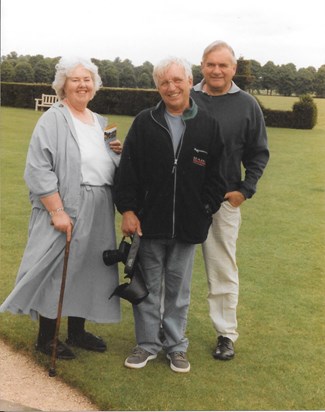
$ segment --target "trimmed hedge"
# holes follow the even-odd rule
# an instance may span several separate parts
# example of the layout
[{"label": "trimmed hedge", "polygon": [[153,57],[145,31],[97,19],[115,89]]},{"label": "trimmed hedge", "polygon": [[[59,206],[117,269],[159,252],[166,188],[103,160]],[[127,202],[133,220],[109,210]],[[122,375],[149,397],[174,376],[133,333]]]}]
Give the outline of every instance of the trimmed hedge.
[{"label": "trimmed hedge", "polygon": [[51,86],[47,84],[37,84],[17,83],[1,82],[1,105],[6,106],[12,107],[31,108],[35,108],[35,99],[41,97],[41,94],[55,94]]},{"label": "trimmed hedge", "polygon": [[[159,94],[156,90],[150,89],[138,89],[110,88],[104,87],[97,92],[94,98],[89,104],[89,108],[97,113],[106,114],[113,114],[134,116],[142,110],[149,107],[156,105],[160,99]],[[312,129],[315,125],[317,121],[317,108],[311,96],[303,94],[293,106],[293,111],[283,111],[267,109],[257,100],[264,114],[266,125],[270,127],[274,127],[304,129]],[[35,98],[39,98],[42,93],[47,94],[55,94],[50,84],[32,84],[3,82],[1,88],[1,98],[3,106],[30,108],[35,108]]]},{"label": "trimmed hedge", "polygon": [[[96,94],[94,98],[89,104],[89,108],[97,113],[106,114],[129,115],[134,116],[145,108],[156,105],[159,100],[159,94],[156,90],[150,89],[134,89],[110,88],[102,87]],[[1,85],[1,101],[3,106],[30,108],[35,108],[35,98],[40,98],[42,94],[54,94],[54,90],[52,89],[51,85],[43,84],[11,83],[3,82]]]},{"label": "trimmed hedge", "polygon": [[258,102],[261,107],[265,120],[266,126],[271,127],[291,128],[296,129],[312,129],[316,125],[317,121],[317,107],[313,99],[310,95],[303,95],[299,97],[299,102],[294,103],[292,111],[271,110],[264,107],[261,102],[257,99]]},{"label": "trimmed hedge", "polygon": [[151,89],[133,89],[111,88],[101,88],[96,94],[93,100],[89,104],[90,109],[98,113],[106,114],[127,115],[134,116],[144,109],[156,105],[160,99],[159,93],[155,90]]}]

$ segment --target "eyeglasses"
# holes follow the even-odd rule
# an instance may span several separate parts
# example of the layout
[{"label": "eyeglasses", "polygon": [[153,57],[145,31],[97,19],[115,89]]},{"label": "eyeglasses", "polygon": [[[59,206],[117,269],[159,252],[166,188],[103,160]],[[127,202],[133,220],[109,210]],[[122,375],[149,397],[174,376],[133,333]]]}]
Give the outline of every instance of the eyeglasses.
[{"label": "eyeglasses", "polygon": [[166,80],[162,81],[159,85],[159,87],[163,89],[167,89],[168,88],[170,84],[172,84],[176,87],[180,86],[185,80],[186,79],[175,78],[177,79],[170,80]]}]

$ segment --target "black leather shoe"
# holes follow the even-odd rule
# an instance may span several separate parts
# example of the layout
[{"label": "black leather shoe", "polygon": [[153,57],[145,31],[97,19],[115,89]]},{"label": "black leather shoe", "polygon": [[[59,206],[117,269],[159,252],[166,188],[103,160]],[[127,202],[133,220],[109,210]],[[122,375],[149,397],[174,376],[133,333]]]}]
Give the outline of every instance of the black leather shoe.
[{"label": "black leather shoe", "polygon": [[[67,346],[62,342],[58,340],[57,344],[56,353],[56,357],[57,359],[68,360],[75,359],[75,356],[68,346]],[[45,344],[41,344],[37,343],[35,347],[37,351],[39,351],[49,356],[52,356],[54,341],[53,339]]]},{"label": "black leather shoe", "polygon": [[92,334],[88,332],[84,332],[82,333],[77,335],[73,335],[69,336],[66,342],[69,345],[92,351],[101,352],[103,352],[107,350],[107,346],[105,342],[99,337]]},{"label": "black leather shoe", "polygon": [[213,355],[215,359],[224,360],[228,360],[232,359],[235,355],[233,343],[229,338],[221,336],[218,337],[217,345],[215,351]]}]

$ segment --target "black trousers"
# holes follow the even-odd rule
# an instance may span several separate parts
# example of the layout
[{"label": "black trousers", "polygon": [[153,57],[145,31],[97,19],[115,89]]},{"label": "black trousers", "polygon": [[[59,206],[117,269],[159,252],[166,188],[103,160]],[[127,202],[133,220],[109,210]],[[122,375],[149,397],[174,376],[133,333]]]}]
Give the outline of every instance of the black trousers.
[{"label": "black trousers", "polygon": [[[50,341],[54,339],[56,326],[56,319],[51,319],[41,316],[39,318],[39,327],[38,340],[38,344],[43,345]],[[85,318],[75,317],[68,317],[68,337],[70,338],[77,335],[84,333],[85,329],[84,328],[85,322]]]}]

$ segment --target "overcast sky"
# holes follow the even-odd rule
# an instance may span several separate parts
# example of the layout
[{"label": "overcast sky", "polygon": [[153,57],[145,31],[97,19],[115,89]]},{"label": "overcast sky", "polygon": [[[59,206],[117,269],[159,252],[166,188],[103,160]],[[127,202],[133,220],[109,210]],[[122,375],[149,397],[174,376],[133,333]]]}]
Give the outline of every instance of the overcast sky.
[{"label": "overcast sky", "polygon": [[41,54],[46,57],[53,57],[72,54],[79,56],[113,60],[117,57],[130,60],[136,66],[148,61],[154,64],[159,60],[170,55],[187,58],[192,64],[200,64],[203,49],[212,41],[221,39],[227,41],[234,49],[237,57],[256,60],[263,65],[270,60],[277,64],[295,63],[296,68],[314,66],[317,70],[325,61],[325,0],[222,0],[59,0],[1,0],[1,56],[6,55],[13,51],[21,55],[32,55]]}]

